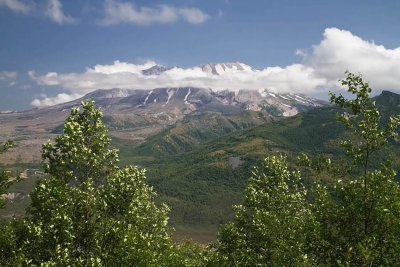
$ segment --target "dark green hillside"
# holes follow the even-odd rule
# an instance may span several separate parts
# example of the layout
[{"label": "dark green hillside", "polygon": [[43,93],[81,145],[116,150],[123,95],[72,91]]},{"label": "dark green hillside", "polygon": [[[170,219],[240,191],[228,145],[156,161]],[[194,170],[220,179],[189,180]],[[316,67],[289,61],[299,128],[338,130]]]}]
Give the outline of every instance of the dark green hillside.
[{"label": "dark green hillside", "polygon": [[[148,138],[146,142],[135,149],[135,154],[152,156],[156,154],[159,155],[170,155],[185,151],[189,151],[195,146],[201,143],[215,139],[235,131],[243,129],[252,128],[265,122],[271,120],[271,116],[265,112],[243,111],[242,112],[230,114],[222,114],[218,112],[198,112],[188,115],[182,120],[167,129],[156,135]],[[122,153],[124,152],[122,148]]]},{"label": "dark green hillside", "polygon": [[[280,153],[286,154],[292,165],[296,156],[303,152],[310,154],[324,153],[334,155],[342,154],[338,146],[339,138],[343,135],[344,128],[341,124],[335,121],[335,116],[340,110],[335,107],[325,107],[311,110],[289,118],[277,119],[249,129],[237,131],[212,141],[202,143],[201,135],[191,131],[189,125],[203,125],[207,128],[197,127],[205,131],[211,129],[220,133],[226,125],[233,127],[229,120],[224,120],[218,128],[220,122],[217,117],[212,117],[205,121],[201,118],[178,124],[173,128],[153,137],[135,149],[125,146],[121,146],[121,159],[133,162],[148,170],[149,181],[161,195],[161,199],[169,204],[171,208],[171,223],[179,228],[187,225],[196,226],[197,229],[215,229],[217,225],[231,218],[232,214],[231,205],[239,203],[252,166],[268,155]],[[384,117],[400,113],[400,95],[385,92],[376,98],[377,105],[384,113]],[[392,152],[396,154],[396,158],[400,158],[399,147],[396,143],[395,149],[388,147],[384,153]],[[201,240],[204,233],[198,230],[195,237]],[[235,160],[239,164],[232,164]]]}]

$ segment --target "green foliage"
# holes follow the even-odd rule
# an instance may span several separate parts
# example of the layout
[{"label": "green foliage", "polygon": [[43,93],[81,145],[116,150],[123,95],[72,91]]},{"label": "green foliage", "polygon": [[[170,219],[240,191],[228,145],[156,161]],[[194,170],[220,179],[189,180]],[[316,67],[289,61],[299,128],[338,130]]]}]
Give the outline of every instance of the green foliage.
[{"label": "green foliage", "polygon": [[24,262],[26,266],[26,258],[24,253],[22,250],[23,244],[23,240],[27,237],[27,233],[26,224],[24,220],[19,219],[15,219],[7,224],[0,225],[0,266],[23,266]]},{"label": "green foliage", "polygon": [[[379,150],[387,143],[389,138],[393,138],[398,135],[397,128],[400,122],[400,115],[390,117],[384,129],[379,127],[381,116],[376,106],[375,101],[372,101],[369,96],[371,89],[368,84],[363,82],[361,77],[347,72],[348,75],[346,79],[342,81],[342,85],[348,86],[348,91],[357,97],[352,100],[346,100],[342,95],[336,96],[331,93],[331,102],[343,108],[351,110],[352,114],[344,113],[336,118],[343,123],[347,129],[351,130],[358,139],[356,143],[351,140],[344,140],[341,145],[345,148],[345,154],[357,164],[361,164],[364,170],[364,177],[368,171],[371,154]],[[368,179],[364,179],[366,183]]]},{"label": "green foliage", "polygon": [[13,141],[9,140],[7,141],[3,144],[4,143],[0,142],[0,154],[1,154],[5,152],[9,149],[13,147],[14,147],[14,145]]},{"label": "green foliage", "polygon": [[43,145],[42,154],[42,159],[46,161],[44,168],[45,172],[58,179],[62,179],[69,183],[75,183],[81,186],[87,186],[87,183],[93,183],[97,185],[103,182],[105,177],[116,169],[115,165],[118,161],[117,151],[107,149],[111,140],[107,135],[107,131],[101,120],[102,114],[99,109],[95,109],[93,100],[88,102],[82,102],[83,111],[79,113],[79,108],[72,108],[70,116],[66,120],[64,126],[63,133],[57,137],[54,144],[50,142]]},{"label": "green foliage", "polygon": [[307,254],[308,240],[312,233],[314,222],[309,205],[306,200],[306,189],[300,184],[300,173],[287,170],[286,158],[273,156],[265,159],[261,166],[254,169],[245,192],[244,205],[234,206],[235,214],[234,221],[223,226],[219,233],[216,248],[216,261],[220,264],[226,266],[288,266],[309,264],[310,260]]},{"label": "green foliage", "polygon": [[342,95],[338,96],[331,94],[331,102],[336,104],[345,109],[345,112],[337,117],[353,135],[341,142],[348,160],[346,165],[342,161],[339,165],[328,158],[320,158],[316,161],[303,156],[303,161],[319,173],[325,172],[329,175],[340,176],[334,183],[331,188],[317,181],[313,189],[314,199],[313,211],[319,226],[319,239],[313,241],[319,264],[340,264],[360,266],[382,265],[395,266],[400,264],[398,256],[400,252],[400,186],[395,180],[396,173],[392,165],[390,157],[380,162],[377,155],[388,142],[390,138],[396,137],[398,133],[397,129],[400,123],[400,115],[388,117],[386,125],[382,126],[381,117],[375,103],[369,96],[371,90],[368,84],[362,81],[362,77],[347,73],[347,78],[341,83],[348,87],[348,91],[356,96],[353,100],[347,100]]},{"label": "green foliage", "polygon": [[[132,166],[121,168],[117,167],[118,158],[117,151],[108,149],[110,141],[101,120],[102,115],[100,111],[94,108],[94,101],[82,102],[83,112],[75,107],[65,122],[63,133],[56,138],[54,144],[50,142],[43,145],[42,157],[45,161],[45,172],[51,176],[39,182],[31,194],[32,202],[28,212],[28,216],[22,223],[22,231],[12,227],[5,231],[14,241],[7,247],[14,246],[15,254],[10,254],[8,259],[4,259],[4,263],[20,260],[29,265],[68,266],[159,266],[175,264],[180,258],[171,241],[167,226],[168,208],[164,205],[157,207],[154,201],[156,194],[146,183],[144,171]],[[8,250],[4,243],[0,247],[3,251]]]},{"label": "green foliage", "polygon": [[207,258],[206,250],[200,245],[191,240],[185,239],[186,240],[181,240],[177,246],[179,253],[177,259],[174,263],[175,266],[180,266],[193,267],[204,266],[204,264]]},{"label": "green foliage", "polygon": [[[361,77],[347,72],[347,78],[342,82],[356,98],[348,101],[342,95],[336,96],[331,93],[331,102],[344,109],[345,113],[337,117],[352,134],[341,143],[348,161],[335,160],[330,156],[319,156],[314,160],[303,154],[300,162],[315,171],[316,181],[308,194],[300,182],[299,172],[289,172],[284,158],[268,157],[260,168],[255,169],[246,189],[244,204],[234,207],[235,213],[234,221],[223,226],[220,231],[214,253],[209,258],[210,263],[229,266],[254,266],[258,265],[279,266],[316,265],[321,266],[400,266],[400,186],[395,180],[396,173],[392,165],[391,158],[382,159],[379,154],[390,141],[398,135],[397,129],[400,123],[400,115],[388,117],[384,124],[374,101],[369,96],[371,90]],[[332,185],[322,183],[321,178],[331,175],[334,181]]]},{"label": "green foliage", "polygon": [[[11,184],[15,182],[17,180],[12,180],[11,177],[12,177],[11,172],[4,169],[0,169],[0,196],[5,193],[6,193]],[[0,154],[2,154],[14,146],[13,142],[10,140],[4,143],[4,144],[0,142]],[[4,208],[5,203],[4,199],[0,197],[0,208]]]},{"label": "green foliage", "polygon": [[[18,236],[24,236],[23,230],[24,231],[21,227],[21,223],[23,226],[23,220],[13,220],[10,224],[6,224],[0,223],[0,266],[17,266],[23,263],[24,259],[24,255],[20,254],[18,249],[20,245]],[[7,192],[10,186],[21,179],[18,177],[13,180],[11,172],[1,168],[0,173],[0,208],[4,208],[5,202],[1,195]],[[0,143],[0,154],[5,152],[14,146],[13,142],[9,140],[3,144],[4,143]]]}]

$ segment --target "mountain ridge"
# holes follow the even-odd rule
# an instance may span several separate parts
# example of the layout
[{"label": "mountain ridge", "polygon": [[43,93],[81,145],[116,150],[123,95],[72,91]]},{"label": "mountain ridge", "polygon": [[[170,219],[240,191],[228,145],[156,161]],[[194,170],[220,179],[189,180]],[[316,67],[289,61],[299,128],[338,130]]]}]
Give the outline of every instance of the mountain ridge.
[{"label": "mountain ridge", "polygon": [[[207,104],[213,101],[219,102],[219,104],[236,106],[246,110],[258,111],[269,105],[275,106],[282,111],[282,116],[288,116],[295,114],[284,112],[292,109],[308,107],[315,107],[329,104],[325,101],[310,97],[303,94],[285,93],[281,94],[272,92],[267,89],[251,90],[241,90],[235,91],[227,90],[215,91],[209,88],[185,87],[167,87],[169,88],[141,89],[100,89],[89,93],[76,101],[80,101],[92,98],[97,99],[119,98],[130,97],[130,100],[138,106],[154,103],[163,103],[166,105],[175,98],[183,100],[185,104]],[[280,115],[274,114],[275,116]]]}]

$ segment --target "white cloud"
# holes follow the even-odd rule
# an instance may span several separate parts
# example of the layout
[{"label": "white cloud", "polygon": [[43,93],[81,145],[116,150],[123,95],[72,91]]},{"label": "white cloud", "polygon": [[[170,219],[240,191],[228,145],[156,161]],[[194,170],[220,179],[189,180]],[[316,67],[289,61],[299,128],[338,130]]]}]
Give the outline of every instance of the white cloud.
[{"label": "white cloud", "polygon": [[87,71],[88,72],[107,74],[124,73],[131,73],[140,74],[142,70],[148,69],[157,64],[153,61],[147,61],[146,63],[137,65],[124,62],[120,62],[121,61],[115,61],[113,65],[96,65],[92,68],[88,68]]},{"label": "white cloud", "polygon": [[18,13],[28,14],[32,9],[32,6],[22,1],[18,0],[0,0],[0,6],[5,6],[11,10]]},{"label": "white cloud", "polygon": [[166,5],[160,5],[156,7],[143,7],[137,8],[133,3],[127,2],[120,2],[113,0],[104,0],[104,9],[105,17],[97,22],[101,25],[106,26],[124,23],[141,24],[146,25],[154,23],[169,23],[177,21],[180,17],[192,24],[198,24],[207,20],[210,17],[197,8],[178,8]]},{"label": "white cloud", "polygon": [[295,55],[305,58],[306,54],[303,50],[299,49],[298,48],[295,52]]},{"label": "white cloud", "polygon": [[58,86],[62,87],[72,93],[84,94],[97,89],[124,88],[129,89],[148,89],[160,87],[174,87],[189,86],[211,88],[218,90],[229,89],[235,90],[244,89],[249,89],[268,88],[272,90],[283,92],[290,91],[301,91],[305,88],[312,89],[326,82],[323,78],[315,76],[315,72],[312,68],[299,64],[291,65],[285,68],[275,67],[270,67],[263,70],[250,70],[245,71],[233,70],[226,72],[221,75],[215,75],[205,72],[199,67],[194,67],[185,69],[176,67],[164,72],[160,75],[147,76],[142,74],[142,70],[147,69],[156,64],[150,61],[144,64],[140,65],[116,61],[110,65],[97,65],[92,68],[88,68],[84,73],[74,73],[60,74],[53,72],[38,76],[33,72],[29,72],[30,77],[39,85]]},{"label": "white cloud", "polygon": [[13,71],[0,71],[0,81],[5,81],[9,83],[7,84],[11,87],[17,84],[18,73]]},{"label": "white cloud", "polygon": [[315,69],[316,75],[324,77],[331,81],[335,81],[343,77],[344,69],[354,73],[362,73],[365,78],[369,80],[373,88],[400,90],[400,47],[393,49],[388,49],[381,45],[377,45],[372,41],[366,41],[348,31],[342,30],[335,28],[327,28],[324,33],[324,38],[319,45],[314,46],[312,54],[308,57],[305,63]]},{"label": "white cloud", "polygon": [[69,15],[65,15],[62,9],[62,5],[60,1],[58,0],[48,0],[47,5],[46,11],[45,12],[46,16],[50,18],[53,21],[59,24],[72,24],[77,22],[77,20]]},{"label": "white cloud", "polygon": [[0,74],[0,80],[16,80],[18,75],[18,73],[13,71],[1,71]]},{"label": "white cloud", "polygon": [[187,21],[190,23],[194,24],[198,24],[202,23],[208,19],[209,19],[209,15],[208,15],[204,13],[200,10],[196,8],[180,8],[182,9],[178,9],[178,13]]},{"label": "white cloud", "polygon": [[70,94],[62,93],[57,95],[54,97],[48,97],[47,95],[43,95],[41,99],[38,98],[33,100],[31,103],[31,105],[36,107],[49,106],[58,104],[74,100],[78,98],[82,97],[82,95],[76,94]]},{"label": "white cloud", "polygon": [[[388,49],[373,42],[364,40],[347,31],[334,28],[327,28],[324,33],[322,41],[313,47],[310,53],[298,52],[304,59],[301,64],[292,64],[285,67],[268,67],[262,70],[254,70],[247,68],[243,71],[233,70],[217,75],[205,72],[199,67],[194,67],[185,69],[176,67],[164,72],[160,75],[147,76],[142,74],[142,70],[147,69],[156,64],[153,60],[143,64],[135,64],[117,61],[109,65],[97,65],[79,73],[58,73],[52,72],[42,75],[37,75],[33,72],[29,72],[30,77],[40,85],[57,86],[65,89],[69,94],[82,95],[97,89],[123,88],[130,89],[150,89],[162,87],[173,87],[188,86],[212,88],[216,90],[229,89],[235,90],[268,88],[277,92],[300,92],[312,95],[327,94],[328,90],[340,88],[338,80],[344,78],[344,71],[348,70],[354,73],[361,72],[374,89],[400,90],[400,48]],[[38,104],[42,102],[34,102]]]}]

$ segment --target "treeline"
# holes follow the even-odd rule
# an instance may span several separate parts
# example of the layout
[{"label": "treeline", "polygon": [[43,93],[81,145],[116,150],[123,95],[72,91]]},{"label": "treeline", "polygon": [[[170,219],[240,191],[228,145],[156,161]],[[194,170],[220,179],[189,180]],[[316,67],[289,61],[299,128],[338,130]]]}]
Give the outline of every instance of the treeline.
[{"label": "treeline", "polygon": [[[49,176],[40,181],[30,195],[32,202],[25,218],[13,220],[0,226],[0,266],[351,266],[400,266],[400,190],[390,158],[375,157],[389,141],[397,136],[400,116],[392,116],[382,124],[379,112],[374,102],[369,97],[371,90],[368,84],[362,81],[362,77],[347,73],[347,78],[341,82],[355,98],[351,100],[331,94],[331,101],[344,110],[337,118],[349,130],[348,139],[341,142],[347,160],[339,161],[327,156],[310,157],[304,154],[298,160],[298,164],[314,174],[314,182],[305,188],[299,170],[289,170],[284,156],[268,156],[259,166],[254,167],[244,194],[243,205],[234,206],[234,219],[220,228],[217,241],[205,247],[191,242],[173,243],[168,224],[168,206],[155,204],[156,193],[147,185],[144,171],[134,166],[118,167],[118,151],[109,148],[110,140],[101,119],[102,115],[92,101],[82,102],[82,111],[74,107],[65,123],[63,131],[56,139],[43,145],[42,158],[45,163],[44,170]],[[0,186],[3,193],[10,184],[10,173],[3,170],[0,174]],[[5,152],[13,143],[5,143],[0,152]],[[331,177],[332,184],[323,184],[324,177]]]}]

